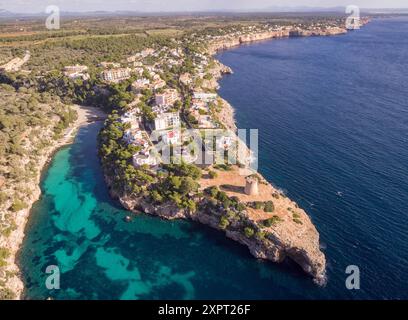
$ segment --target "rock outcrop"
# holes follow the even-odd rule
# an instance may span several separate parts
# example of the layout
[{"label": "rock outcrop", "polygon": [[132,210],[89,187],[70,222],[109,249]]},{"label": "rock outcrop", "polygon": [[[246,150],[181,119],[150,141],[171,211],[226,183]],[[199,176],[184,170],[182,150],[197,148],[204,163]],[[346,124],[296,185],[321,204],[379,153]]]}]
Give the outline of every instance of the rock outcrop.
[{"label": "rock outcrop", "polygon": [[[111,190],[111,195],[119,200],[123,207],[135,213],[144,212],[161,218],[170,220],[177,219],[188,219],[196,221],[225,233],[227,237],[248,247],[249,251],[254,257],[279,263],[288,258],[295,262],[320,285],[324,285],[326,281],[325,273],[326,263],[324,254],[320,251],[319,244],[319,235],[316,229],[305,212],[301,209],[303,225],[294,227],[289,221],[284,221],[274,226],[267,228],[267,237],[260,239],[255,236],[248,237],[242,230],[243,226],[238,222],[225,229],[220,226],[220,222],[221,211],[218,215],[213,212],[198,211],[193,214],[187,210],[178,208],[175,204],[169,203],[158,205],[153,204],[141,197],[137,198],[130,196],[118,197],[117,193]],[[259,229],[257,222],[251,219],[245,211],[246,219],[245,225],[249,225],[255,229]],[[197,203],[203,203],[204,199],[196,198]],[[109,185],[109,178],[106,179]]]}]

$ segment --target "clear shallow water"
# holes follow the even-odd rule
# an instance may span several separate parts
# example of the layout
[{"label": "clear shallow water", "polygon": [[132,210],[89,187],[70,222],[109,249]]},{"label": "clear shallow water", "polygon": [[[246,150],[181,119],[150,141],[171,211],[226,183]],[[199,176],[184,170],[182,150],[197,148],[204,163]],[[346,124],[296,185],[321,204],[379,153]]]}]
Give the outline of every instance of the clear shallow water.
[{"label": "clear shallow water", "polygon": [[[260,128],[260,171],[308,211],[319,230],[328,260],[328,285],[324,288],[317,287],[292,264],[277,265],[255,260],[245,248],[227,239],[220,233],[194,223],[179,221],[170,222],[142,215],[127,223],[123,220],[127,213],[108,197],[96,154],[96,136],[101,124],[94,124],[81,130],[74,144],[57,153],[42,182],[43,196],[33,209],[20,259],[28,299],[43,299],[50,296],[61,299],[201,299],[244,298],[248,299],[383,298],[407,298],[408,248],[407,206],[408,202],[407,95],[408,21],[382,20],[371,23],[362,30],[343,37],[292,39],[263,42],[225,52],[219,55],[220,60],[233,68],[236,74],[222,79],[220,94],[235,106],[239,128]],[[361,268],[361,291],[346,291],[344,270],[351,263]],[[45,288],[45,270],[48,265],[58,265],[61,270],[61,290],[50,291]]]},{"label": "clear shallow water", "polygon": [[[245,248],[227,239],[220,233],[197,224],[183,221],[163,221],[157,218],[143,215],[135,218],[131,224],[123,221],[129,213],[110,200],[96,155],[96,136],[102,124],[94,124],[81,130],[74,144],[59,151],[55,156],[42,182],[43,197],[34,206],[20,258],[20,263],[27,288],[27,298],[42,299],[50,296],[59,299],[201,299],[285,297],[286,290],[278,289],[289,281],[294,284],[292,296],[297,297],[296,286],[305,286],[313,291],[314,286],[297,267],[289,263],[284,267],[258,261],[251,256]],[[46,269],[50,264],[59,266],[61,273],[61,290],[48,291],[45,286]]]}]

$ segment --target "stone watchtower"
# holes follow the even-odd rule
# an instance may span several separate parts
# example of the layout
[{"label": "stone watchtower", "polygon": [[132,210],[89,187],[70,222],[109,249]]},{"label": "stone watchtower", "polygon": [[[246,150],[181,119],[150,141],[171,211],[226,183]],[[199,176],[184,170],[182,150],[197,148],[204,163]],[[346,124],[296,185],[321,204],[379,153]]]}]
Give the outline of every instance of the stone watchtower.
[{"label": "stone watchtower", "polygon": [[255,176],[251,175],[251,176],[246,177],[245,194],[250,195],[258,195],[259,193],[258,182],[258,178]]}]

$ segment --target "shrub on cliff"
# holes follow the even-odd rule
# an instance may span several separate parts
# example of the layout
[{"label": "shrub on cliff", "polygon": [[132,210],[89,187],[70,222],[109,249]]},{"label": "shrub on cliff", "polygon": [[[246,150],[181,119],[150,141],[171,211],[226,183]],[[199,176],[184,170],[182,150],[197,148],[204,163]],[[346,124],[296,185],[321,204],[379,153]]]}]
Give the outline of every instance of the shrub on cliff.
[{"label": "shrub on cliff", "polygon": [[231,210],[228,210],[226,214],[226,217],[230,223],[237,221],[239,221],[240,217],[238,214]]},{"label": "shrub on cliff", "polygon": [[163,198],[159,193],[157,190],[153,190],[150,192],[150,196],[155,203],[160,203],[158,204],[162,203],[163,199]]},{"label": "shrub on cliff", "polygon": [[1,248],[0,246],[0,267],[2,267],[6,265],[6,261],[5,261],[8,257],[9,259],[10,254],[9,250],[6,248]]},{"label": "shrub on cliff", "polygon": [[262,241],[265,240],[266,236],[266,233],[263,231],[259,231],[257,232],[256,232],[255,236],[258,240]]},{"label": "shrub on cliff", "polygon": [[273,212],[274,210],[274,205],[272,201],[268,201],[265,203],[264,210],[266,212]]},{"label": "shrub on cliff", "polygon": [[11,211],[16,212],[24,209],[27,208],[27,204],[21,200],[19,199],[15,199],[13,203],[10,208]]},{"label": "shrub on cliff", "polygon": [[293,218],[296,219],[300,219],[301,218],[300,214],[295,212],[294,214],[293,212]]},{"label": "shrub on cliff", "polygon": [[261,224],[266,227],[271,227],[282,221],[282,220],[279,216],[275,215],[273,217],[262,221]]},{"label": "shrub on cliff", "polygon": [[213,179],[217,177],[218,176],[217,172],[210,170],[208,173],[210,178]]},{"label": "shrub on cliff", "polygon": [[242,212],[242,210],[243,212],[246,208],[245,204],[241,203],[238,203],[236,207],[238,211]]},{"label": "shrub on cliff", "polygon": [[185,177],[187,178],[182,178],[181,184],[179,188],[179,192],[184,195],[187,195],[193,192],[197,192],[199,187],[199,184],[196,182],[190,177]]},{"label": "shrub on cliff", "polygon": [[250,237],[254,236],[255,232],[253,228],[249,227],[245,227],[244,229],[244,233],[247,238],[252,238]]},{"label": "shrub on cliff", "polygon": [[186,200],[182,203],[182,207],[189,210],[189,211],[193,213],[197,211],[197,203],[192,199],[188,199]]},{"label": "shrub on cliff", "polygon": [[214,165],[214,168],[218,170],[225,171],[230,171],[232,169],[230,164],[218,164]]},{"label": "shrub on cliff", "polygon": [[304,223],[301,220],[301,215],[298,213],[293,213],[292,218],[293,218],[293,222],[297,223],[298,224],[302,225]]},{"label": "shrub on cliff", "polygon": [[222,216],[220,219],[219,223],[219,227],[224,230],[228,227],[230,223],[228,219],[226,218],[228,217]]},{"label": "shrub on cliff", "polygon": [[215,199],[217,196],[219,192],[219,189],[215,186],[211,186],[213,187],[209,187],[204,190],[206,194],[208,194],[211,198]]},{"label": "shrub on cliff", "polygon": [[0,300],[10,300],[15,299],[16,296],[15,295],[10,289],[6,288],[4,283],[0,282]]},{"label": "shrub on cliff", "polygon": [[253,208],[258,209],[258,210],[263,208],[264,207],[264,203],[259,201],[255,201],[253,204]]}]

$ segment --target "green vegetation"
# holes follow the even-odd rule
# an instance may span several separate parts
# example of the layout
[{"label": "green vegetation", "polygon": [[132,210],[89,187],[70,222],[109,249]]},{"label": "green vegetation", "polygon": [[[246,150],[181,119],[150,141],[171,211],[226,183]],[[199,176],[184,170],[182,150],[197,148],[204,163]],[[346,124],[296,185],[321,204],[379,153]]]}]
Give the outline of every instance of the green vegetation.
[{"label": "green vegetation", "polygon": [[260,210],[258,209],[262,209],[264,207],[264,203],[259,201],[258,201],[254,203],[254,208]]},{"label": "green vegetation", "polygon": [[260,201],[256,201],[248,204],[250,207],[255,209],[259,210],[263,209],[265,213],[266,212],[270,213],[273,212],[275,210],[274,205],[275,204],[271,201],[262,202]]},{"label": "green vegetation", "polygon": [[16,212],[24,209],[27,208],[27,204],[23,201],[19,199],[16,199],[13,203],[10,209],[12,210],[10,211]]},{"label": "green vegetation", "polygon": [[[17,212],[27,207],[28,200],[33,191],[27,185],[38,173],[37,162],[50,142],[63,136],[77,115],[67,104],[73,103],[98,106],[110,114],[99,136],[99,153],[103,169],[114,191],[120,196],[130,196],[150,201],[155,204],[172,204],[191,213],[199,211],[218,219],[220,229],[240,232],[247,237],[263,241],[268,235],[259,227],[276,225],[281,220],[277,215],[256,225],[249,220],[244,203],[215,187],[207,188],[204,193],[198,192],[202,171],[197,166],[184,163],[161,166],[158,171],[148,166],[134,167],[132,156],[142,148],[125,144],[122,138],[129,125],[121,123],[119,116],[130,109],[130,103],[141,109],[142,123],[145,127],[157,116],[153,109],[154,91],[146,88],[137,98],[132,89],[131,83],[143,76],[153,82],[154,77],[148,69],[152,67],[169,88],[176,89],[184,98],[170,107],[170,111],[179,111],[185,127],[196,127],[199,121],[190,113],[193,87],[199,87],[206,81],[213,80],[214,59],[204,59],[210,62],[203,67],[204,77],[197,77],[197,66],[203,58],[202,53],[208,46],[211,36],[240,35],[251,32],[269,30],[277,25],[293,25],[307,28],[317,22],[329,24],[344,23],[343,18],[325,16],[318,19],[311,16],[307,18],[245,15],[237,17],[227,15],[221,18],[216,16],[201,18],[180,16],[174,17],[161,16],[102,18],[64,19],[64,30],[52,31],[44,29],[43,21],[33,19],[24,23],[24,33],[20,32],[21,26],[14,21],[1,22],[2,30],[0,37],[0,62],[3,63],[17,56],[21,57],[30,49],[31,57],[19,73],[0,73],[0,186],[0,209],[5,212],[5,222],[0,220],[0,236],[8,237],[16,227],[13,218]],[[101,81],[100,74],[103,68],[100,63],[104,61],[120,63],[122,67],[134,67],[133,63],[128,63],[127,58],[147,48],[154,48],[157,53],[139,60],[143,67],[140,74],[134,74],[128,79],[114,84]],[[76,64],[88,66],[89,80],[70,79],[63,74],[63,67]],[[180,49],[184,56],[184,61],[180,64],[160,60],[174,48]],[[222,107],[222,99],[209,105],[209,113],[220,129],[224,127],[217,116]],[[253,208],[270,212],[275,209],[272,201],[248,204]],[[213,168],[222,171],[231,171],[231,165],[225,163],[227,152]],[[194,83],[192,87],[179,83],[180,76],[183,72],[192,75]],[[0,299],[13,297],[11,291],[3,289],[4,283],[0,281]],[[0,267],[4,266],[9,253],[6,249],[0,248]],[[300,215],[292,211],[294,223],[302,224]],[[217,171],[209,170],[207,175],[212,179],[217,178]],[[278,192],[272,197],[280,198]],[[208,113],[200,110],[201,116]]]},{"label": "green vegetation", "polygon": [[38,157],[46,147],[50,145],[50,141],[56,139],[77,117],[76,112],[61,102],[59,98],[45,92],[40,93],[33,88],[20,87],[17,91],[13,86],[2,83],[0,87],[0,138],[0,184],[2,192],[0,194],[0,210],[5,214],[5,220],[0,223],[0,236],[8,237],[16,227],[13,218],[15,212],[27,208],[27,199],[33,191],[28,182],[33,180],[38,172],[36,165]]},{"label": "green vegetation", "polygon": [[267,233],[263,231],[257,231],[255,234],[255,236],[258,240],[263,241],[266,239]]},{"label": "green vegetation", "polygon": [[271,227],[277,225],[278,223],[283,221],[279,216],[275,215],[273,217],[262,221],[261,224],[262,226],[267,227]]},{"label": "green vegetation", "polygon": [[304,223],[301,221],[301,217],[299,213],[294,212],[292,216],[293,219],[293,223],[294,222],[298,224],[302,225]]},{"label": "green vegetation", "polygon": [[107,119],[105,122],[105,126],[99,135],[99,143],[100,145],[99,152],[103,168],[106,173],[110,172],[109,177],[112,179],[113,187],[119,192],[123,194],[136,193],[141,193],[146,190],[149,185],[155,181],[154,175],[146,168],[142,167],[138,169],[133,166],[132,161],[133,154],[135,154],[139,149],[134,146],[125,144],[122,139],[126,126],[120,122],[118,113],[115,110]]},{"label": "green vegetation", "polygon": [[[265,241],[267,237],[267,232],[261,230],[262,224],[260,225],[250,220],[246,212],[245,213],[246,206],[235,197],[228,197],[225,192],[219,190],[216,186],[205,188],[204,193],[208,200],[204,202],[200,209],[205,214],[218,217],[218,227],[222,230],[227,230],[237,232],[244,235],[248,238],[254,238],[258,241]],[[272,219],[275,221],[276,218]]]},{"label": "green vegetation", "polygon": [[254,236],[255,232],[253,228],[249,227],[245,227],[244,229],[244,233],[247,238],[250,238]]},{"label": "green vegetation", "polygon": [[274,209],[274,205],[272,201],[267,201],[264,205],[264,211],[267,212],[273,212],[275,208]]},{"label": "green vegetation", "polygon": [[192,197],[198,191],[199,185],[197,181],[201,176],[201,170],[193,165],[182,163],[175,165],[177,164],[164,165],[163,168],[165,171],[158,180],[157,183],[152,184],[149,188],[149,196],[154,203],[159,204],[171,202],[181,209],[186,209],[193,213],[197,210],[197,204]]},{"label": "green vegetation", "polygon": [[5,260],[9,258],[10,254],[9,250],[5,248],[1,248],[0,246],[0,267],[4,266],[6,265],[6,261]]},{"label": "green vegetation", "polygon": [[220,218],[219,227],[224,230],[225,229],[229,226],[230,223],[227,217],[225,216],[223,216]]},{"label": "green vegetation", "polygon": [[210,170],[208,173],[209,177],[212,179],[218,178],[217,177],[218,175],[216,171],[214,171]]},{"label": "green vegetation", "polygon": [[215,166],[214,164],[214,169],[220,170],[223,171],[231,171],[232,167],[231,169],[232,166],[229,164],[216,164]]}]

